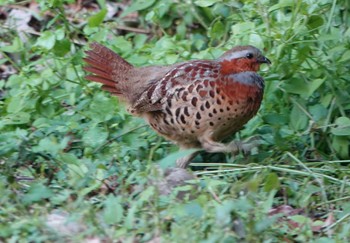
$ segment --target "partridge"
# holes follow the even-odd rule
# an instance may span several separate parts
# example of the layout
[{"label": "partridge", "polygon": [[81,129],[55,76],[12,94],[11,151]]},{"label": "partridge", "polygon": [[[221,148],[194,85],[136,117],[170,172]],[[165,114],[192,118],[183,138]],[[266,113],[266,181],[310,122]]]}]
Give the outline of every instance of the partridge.
[{"label": "partridge", "polygon": [[[85,78],[102,84],[102,89],[108,91],[124,100],[128,106],[128,110],[132,115],[141,116],[158,133],[168,139],[177,143],[180,149],[201,148],[211,153],[222,152],[236,153],[242,148],[241,143],[236,141],[226,144],[220,142],[224,139],[238,131],[257,113],[263,97],[264,79],[256,73],[259,69],[260,65],[264,63],[271,64],[270,60],[263,56],[260,50],[252,46],[238,46],[226,52],[216,60],[194,60],[167,66],[157,66],[135,67],[111,50],[97,43],[92,43],[83,60],[88,64],[83,68],[92,74]],[[177,167],[186,168],[196,153],[177,160]]]}]

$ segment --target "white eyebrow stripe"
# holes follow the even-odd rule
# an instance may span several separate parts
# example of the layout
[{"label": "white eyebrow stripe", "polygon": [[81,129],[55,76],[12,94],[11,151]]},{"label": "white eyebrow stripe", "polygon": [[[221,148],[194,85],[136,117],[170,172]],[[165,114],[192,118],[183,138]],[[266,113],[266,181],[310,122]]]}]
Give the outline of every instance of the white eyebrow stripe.
[{"label": "white eyebrow stripe", "polygon": [[230,60],[239,58],[246,57],[247,53],[249,53],[252,51],[248,50],[243,50],[239,51],[233,52],[228,55],[226,55],[221,59],[226,60]]}]

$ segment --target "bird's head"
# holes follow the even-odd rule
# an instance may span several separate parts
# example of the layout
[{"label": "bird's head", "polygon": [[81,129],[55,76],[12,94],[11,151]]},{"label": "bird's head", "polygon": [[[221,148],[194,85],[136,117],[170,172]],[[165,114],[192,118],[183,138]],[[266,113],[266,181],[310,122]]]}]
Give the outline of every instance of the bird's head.
[{"label": "bird's head", "polygon": [[226,52],[219,58],[219,62],[221,65],[221,70],[222,74],[231,74],[248,71],[253,71],[255,72],[259,70],[261,64],[266,63],[271,64],[269,59],[262,55],[261,51],[257,48],[253,46],[238,46],[231,49]]}]

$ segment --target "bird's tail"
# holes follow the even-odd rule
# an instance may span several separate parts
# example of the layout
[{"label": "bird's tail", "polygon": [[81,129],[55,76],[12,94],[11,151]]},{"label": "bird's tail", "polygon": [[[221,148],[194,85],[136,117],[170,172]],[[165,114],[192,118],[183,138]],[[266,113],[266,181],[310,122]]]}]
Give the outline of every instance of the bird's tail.
[{"label": "bird's tail", "polygon": [[88,64],[83,69],[87,71],[92,73],[84,78],[88,80],[100,83],[102,83],[102,89],[106,90],[110,92],[115,95],[127,98],[126,90],[127,86],[127,82],[129,78],[130,72],[134,67],[129,63],[117,54],[111,50],[95,42],[90,45],[91,49],[85,52],[87,55],[83,60]]}]

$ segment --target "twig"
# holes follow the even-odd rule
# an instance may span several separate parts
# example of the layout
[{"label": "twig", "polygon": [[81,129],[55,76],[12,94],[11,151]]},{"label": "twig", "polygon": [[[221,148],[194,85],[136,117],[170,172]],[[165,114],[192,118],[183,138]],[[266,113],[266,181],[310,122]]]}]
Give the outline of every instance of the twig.
[{"label": "twig", "polygon": [[151,32],[148,30],[137,28],[136,28],[125,26],[115,26],[115,28],[119,30],[123,30],[137,33],[145,34],[149,34]]},{"label": "twig", "polygon": [[323,230],[322,228],[322,231],[325,232],[333,228],[349,217],[350,217],[350,213],[349,213],[345,215],[341,218],[332,224],[327,227],[326,226]]},{"label": "twig", "polygon": [[222,204],[222,201],[220,199],[212,189],[212,188],[209,187],[208,190],[209,192],[212,196],[214,200],[221,204]]}]

